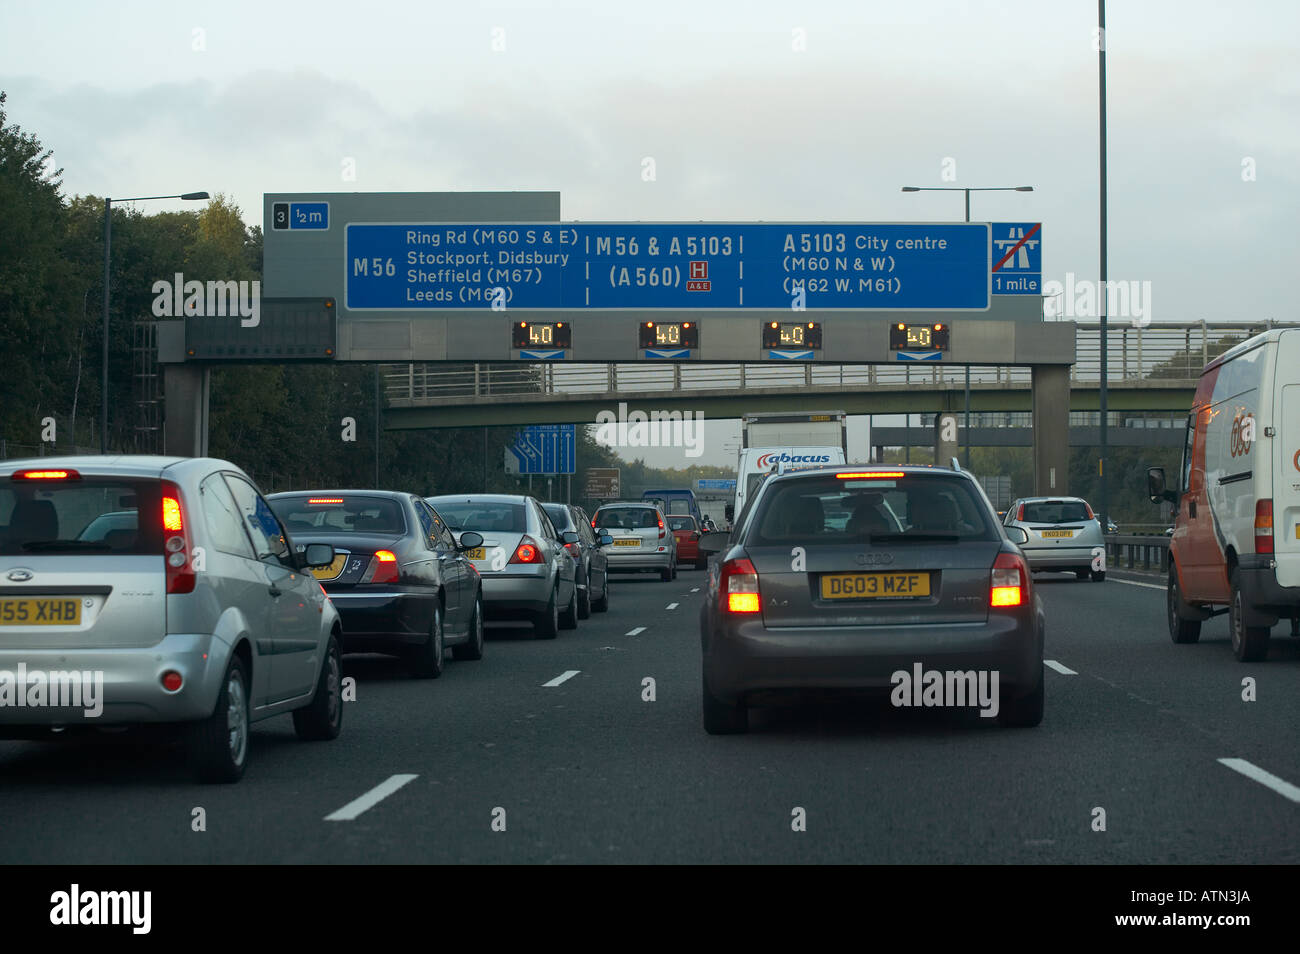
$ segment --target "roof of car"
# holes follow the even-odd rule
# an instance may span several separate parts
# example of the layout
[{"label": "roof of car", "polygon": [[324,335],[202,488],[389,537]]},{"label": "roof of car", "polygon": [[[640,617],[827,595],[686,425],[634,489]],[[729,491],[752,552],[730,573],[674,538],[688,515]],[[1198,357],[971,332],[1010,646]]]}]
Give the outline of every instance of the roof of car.
[{"label": "roof of car", "polygon": [[423,499],[430,502],[439,501],[445,502],[462,501],[469,503],[509,503],[522,504],[528,499],[529,495],[498,494],[490,493],[471,493],[469,494],[447,494],[428,496]]},{"label": "roof of car", "polygon": [[406,492],[399,491],[364,489],[339,489],[329,488],[321,489],[282,491],[267,495],[267,499],[280,498],[290,496],[335,496],[350,495],[395,498],[407,498],[413,495]]},{"label": "roof of car", "polygon": [[1069,502],[1086,503],[1085,499],[1078,497],[1056,495],[1058,496],[1040,496],[1019,498],[1019,502],[1024,503],[1053,502]]},{"label": "roof of car", "polygon": [[51,469],[63,469],[74,470],[87,476],[133,476],[160,477],[167,469],[191,464],[200,465],[213,465],[230,470],[243,471],[236,465],[223,459],[154,455],[93,455],[53,456],[7,460],[3,462],[0,476],[4,476],[4,470]]}]

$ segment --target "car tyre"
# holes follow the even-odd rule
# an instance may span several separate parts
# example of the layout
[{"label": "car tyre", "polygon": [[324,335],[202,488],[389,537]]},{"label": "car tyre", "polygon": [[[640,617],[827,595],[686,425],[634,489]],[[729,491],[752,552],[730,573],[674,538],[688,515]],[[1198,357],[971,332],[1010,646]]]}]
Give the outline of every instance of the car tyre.
[{"label": "car tyre", "polygon": [[557,604],[558,598],[558,589],[553,589],[547,608],[535,619],[534,624],[535,638],[544,640],[555,639],[558,634],[559,625]]},{"label": "car tyre", "polygon": [[1101,570],[1099,571],[1091,571],[1091,582],[1104,582],[1106,575],[1106,571]]},{"label": "car tyre", "polygon": [[434,614],[428,639],[416,649],[412,657],[410,666],[412,675],[421,679],[433,679],[441,676],[445,666],[445,652],[444,633],[441,603],[434,606]]},{"label": "car tyre", "polygon": [[294,729],[299,739],[306,741],[323,741],[335,739],[340,734],[343,715],[341,654],[336,634],[330,635],[312,703],[293,712]]},{"label": "car tyre", "polygon": [[661,581],[666,582],[671,581],[673,574],[671,568],[665,566],[660,572]]},{"label": "car tyre", "polygon": [[713,696],[705,679],[702,683],[703,724],[706,732],[711,735],[730,734],[742,734],[748,732],[748,708],[745,704],[743,698],[734,704],[729,705]]},{"label": "car tyre", "polygon": [[594,612],[606,612],[609,608],[609,577],[607,571],[605,575],[602,593],[599,599],[592,601],[591,605]]},{"label": "car tyre", "polygon": [[577,619],[581,620],[585,620],[590,617],[592,609],[592,604],[590,592],[590,578],[588,576],[582,589],[577,591]]},{"label": "car tyre", "polygon": [[1178,613],[1183,604],[1176,569],[1171,568],[1167,589],[1167,609],[1169,633],[1172,641],[1176,644],[1193,644],[1198,642],[1201,630],[1201,621],[1183,619]]},{"label": "car tyre", "polygon": [[482,660],[485,642],[483,612],[481,594],[476,594],[473,612],[469,625],[469,640],[465,643],[453,647],[452,651],[453,659],[473,661]]},{"label": "car tyre", "polygon": [[572,630],[578,628],[578,592],[575,578],[575,581],[569,602],[565,609],[559,616],[559,628],[567,630]]},{"label": "car tyre", "polygon": [[1001,707],[997,717],[1001,726],[1014,728],[1029,728],[1038,726],[1043,719],[1045,700],[1045,678],[1040,664],[1038,681],[1036,687],[1028,692],[1017,697]]},{"label": "car tyre", "polygon": [[1261,662],[1267,657],[1270,633],[1270,627],[1256,626],[1247,626],[1244,621],[1245,602],[1239,584],[1239,574],[1235,569],[1231,575],[1230,586],[1229,626],[1233,650],[1238,660],[1244,662]]},{"label": "car tyre", "polygon": [[243,776],[247,762],[249,746],[249,683],[245,663],[235,654],[229,662],[213,713],[193,726],[190,748],[198,777],[201,781],[211,783],[234,783]]},{"label": "car tyre", "polygon": [[1081,581],[1089,578],[1091,570],[1087,569],[1081,569],[1075,571],[1076,578]]}]

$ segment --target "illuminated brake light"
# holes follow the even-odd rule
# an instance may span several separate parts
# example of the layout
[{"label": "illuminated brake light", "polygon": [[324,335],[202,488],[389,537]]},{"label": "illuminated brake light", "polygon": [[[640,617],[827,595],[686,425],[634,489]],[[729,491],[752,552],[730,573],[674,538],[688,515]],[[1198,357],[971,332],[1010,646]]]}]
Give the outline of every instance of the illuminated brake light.
[{"label": "illuminated brake light", "polygon": [[340,505],[344,503],[343,498],[309,498],[307,502],[310,505]]},{"label": "illuminated brake light", "polygon": [[163,526],[165,531],[178,533],[184,530],[179,500],[172,496],[164,496],[162,501],[163,511]]},{"label": "illuminated brake light", "polygon": [[1255,553],[1260,554],[1274,554],[1274,537],[1273,502],[1271,498],[1257,500],[1255,508],[1254,533]]},{"label": "illuminated brake light", "polygon": [[11,479],[18,480],[55,480],[80,479],[80,474],[74,470],[30,470],[28,471],[18,471],[11,475]]},{"label": "illuminated brake light", "polygon": [[892,479],[901,478],[905,476],[903,472],[845,472],[836,474],[837,478],[842,479],[864,478],[867,479]]},{"label": "illuminated brake light", "polygon": [[658,538],[662,540],[665,536],[665,530],[664,523],[662,517],[657,515],[658,525]]},{"label": "illuminated brake light", "polygon": [[191,549],[185,527],[184,514],[179,487],[173,482],[163,480],[161,484],[162,496],[162,520],[164,531],[164,549],[166,593],[171,594],[193,593],[197,578],[189,560]]},{"label": "illuminated brake light", "polygon": [[726,611],[734,613],[758,613],[761,607],[758,576],[756,569],[750,560],[746,558],[730,560],[722,566],[719,579],[719,591],[726,596]]},{"label": "illuminated brake light", "polygon": [[1020,606],[1026,602],[1029,577],[1027,565],[1019,554],[1003,552],[997,556],[991,573],[990,586],[990,606],[1003,608]]},{"label": "illuminated brake light", "polygon": [[395,563],[397,559],[395,554],[387,550],[378,550],[374,555],[379,562],[386,563]]},{"label": "illuminated brake light", "polygon": [[391,551],[381,549],[375,552],[359,584],[386,583],[397,582],[400,578],[396,555]]},{"label": "illuminated brake light", "polygon": [[509,561],[514,564],[539,564],[545,562],[540,549],[535,540],[525,534],[521,539]]}]

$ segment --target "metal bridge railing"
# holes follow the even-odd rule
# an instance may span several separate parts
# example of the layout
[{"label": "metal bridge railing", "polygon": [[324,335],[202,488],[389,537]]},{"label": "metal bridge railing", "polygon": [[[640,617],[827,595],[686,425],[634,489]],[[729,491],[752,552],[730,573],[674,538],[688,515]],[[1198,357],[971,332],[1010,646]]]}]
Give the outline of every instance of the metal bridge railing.
[{"label": "metal bridge railing", "polygon": [[[806,364],[802,363],[723,364],[630,362],[594,364],[558,362],[535,364],[504,363],[452,364],[387,364],[382,371],[388,403],[398,406],[448,402],[475,396],[547,394],[634,394],[642,392],[803,387],[814,390],[926,387],[958,388],[964,385],[965,368],[957,365]],[[1116,320],[1108,326],[1108,381],[1113,385],[1147,382],[1155,386],[1192,387],[1205,363],[1239,341],[1268,328],[1292,325],[1279,323],[1162,323],[1141,328]],[[1070,372],[1073,384],[1086,387],[1100,382],[1100,323],[1077,323],[1076,360]],[[1031,378],[1030,367],[976,366],[970,370],[973,387],[1029,388]]]}]

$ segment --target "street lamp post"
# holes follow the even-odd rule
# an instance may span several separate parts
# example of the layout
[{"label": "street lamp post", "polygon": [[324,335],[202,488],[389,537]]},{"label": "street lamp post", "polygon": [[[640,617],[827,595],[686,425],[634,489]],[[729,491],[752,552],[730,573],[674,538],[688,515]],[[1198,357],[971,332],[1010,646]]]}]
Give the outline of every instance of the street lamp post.
[{"label": "street lamp post", "polygon": [[[1006,191],[1033,192],[1033,186],[1003,187],[922,187],[904,186],[900,191],[907,192],[932,191],[960,191],[964,193],[965,203],[965,221],[970,223],[970,192],[975,191]],[[966,469],[970,468],[970,408],[971,402],[970,379],[970,367],[968,363],[965,368],[964,403],[964,421],[965,441],[964,454]]]},{"label": "street lamp post", "polygon": [[[111,210],[113,199],[105,196],[104,205],[105,209],[103,295],[101,392],[101,454],[108,454],[108,407],[110,322],[109,318],[111,297],[110,274],[111,246]],[[210,199],[208,192],[192,192],[186,194],[118,199],[119,202],[132,202],[159,199],[180,199],[189,201]]]}]

